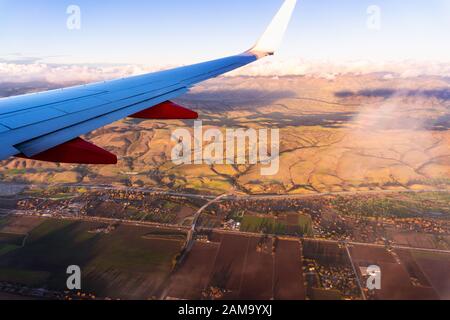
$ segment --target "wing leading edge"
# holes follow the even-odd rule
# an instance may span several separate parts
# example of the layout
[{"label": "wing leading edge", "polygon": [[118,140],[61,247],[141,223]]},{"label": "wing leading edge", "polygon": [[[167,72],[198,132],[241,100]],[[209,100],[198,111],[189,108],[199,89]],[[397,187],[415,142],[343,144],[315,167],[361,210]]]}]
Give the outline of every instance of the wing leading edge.
[{"label": "wing leading edge", "polygon": [[[65,152],[69,152],[74,140],[81,136],[101,127],[130,116],[141,115],[151,115],[158,120],[165,117],[156,115],[164,110],[173,120],[174,114],[183,110],[182,114],[192,117],[194,113],[173,105],[168,101],[184,94],[194,85],[244,66],[274,53],[281,41],[289,22],[296,4],[296,0],[286,0],[264,34],[253,48],[241,54],[207,62],[139,76],[51,91],[8,98],[0,99],[0,160],[6,159],[12,156],[18,156],[38,160],[53,161],[48,152],[45,157],[39,156],[48,150],[54,151],[57,146],[64,145]],[[176,108],[176,112],[167,111],[168,106]],[[62,160],[58,156],[54,161]],[[93,148],[83,148],[89,151]]]}]

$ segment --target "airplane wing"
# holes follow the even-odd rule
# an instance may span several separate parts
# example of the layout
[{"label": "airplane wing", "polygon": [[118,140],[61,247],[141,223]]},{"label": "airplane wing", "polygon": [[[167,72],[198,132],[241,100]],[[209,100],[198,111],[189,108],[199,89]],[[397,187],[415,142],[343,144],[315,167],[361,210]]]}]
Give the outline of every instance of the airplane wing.
[{"label": "airplane wing", "polygon": [[184,94],[193,86],[201,82],[218,76],[251,63],[259,59],[274,53],[281,41],[289,22],[297,0],[286,0],[264,34],[253,48],[241,54],[216,60],[159,72],[110,81],[14,97],[0,99],[0,161],[14,156],[35,160],[68,163],[91,164],[117,164],[116,156],[78,137],[96,129],[127,117],[151,119],[196,119],[198,114],[169,101]]}]

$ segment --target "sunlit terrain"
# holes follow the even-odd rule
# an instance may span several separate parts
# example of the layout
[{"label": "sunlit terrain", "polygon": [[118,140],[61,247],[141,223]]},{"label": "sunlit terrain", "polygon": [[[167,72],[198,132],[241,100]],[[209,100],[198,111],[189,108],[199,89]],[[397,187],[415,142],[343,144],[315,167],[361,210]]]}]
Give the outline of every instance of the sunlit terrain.
[{"label": "sunlit terrain", "polygon": [[[275,176],[261,176],[260,165],[176,165],[171,161],[171,133],[180,126],[193,130],[192,121],[147,121],[126,119],[89,134],[86,139],[119,155],[118,166],[64,165],[14,159],[0,163],[0,298],[77,299],[308,299],[449,299],[450,227],[450,87],[448,78],[427,76],[406,78],[386,73],[365,75],[348,74],[330,78],[310,76],[272,77],[229,77],[207,82],[176,102],[199,112],[205,129],[254,128],[280,128],[280,170]],[[75,293],[65,290],[65,266],[76,263],[86,272],[83,290]],[[382,290],[370,291],[365,288],[366,267],[376,264],[383,270]],[[57,87],[44,82],[8,85],[2,92],[3,96]]]},{"label": "sunlit terrain", "polygon": [[212,127],[224,130],[228,128],[280,128],[281,146],[280,172],[275,176],[261,177],[258,165],[235,166],[215,165],[176,166],[172,163],[170,135],[177,127],[193,128],[193,122],[170,122],[126,120],[111,125],[86,136],[89,140],[117,154],[121,158],[118,166],[93,167],[49,164],[15,159],[3,162],[0,173],[3,181],[44,183],[108,183],[136,186],[154,187],[219,193],[234,188],[241,193],[254,194],[280,193],[284,194],[379,190],[400,190],[447,189],[450,181],[450,116],[449,111],[450,91],[448,79],[439,77],[397,78],[383,74],[340,76],[333,80],[310,77],[252,78],[236,77],[210,81],[178,101],[200,112],[205,129]]}]

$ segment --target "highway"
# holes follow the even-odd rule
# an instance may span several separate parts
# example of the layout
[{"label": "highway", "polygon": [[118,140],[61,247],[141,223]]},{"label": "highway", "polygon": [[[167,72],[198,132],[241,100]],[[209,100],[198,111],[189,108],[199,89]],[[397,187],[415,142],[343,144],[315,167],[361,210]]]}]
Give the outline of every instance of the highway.
[{"label": "highway", "polygon": [[169,291],[171,282],[172,276],[178,269],[178,268],[189,254],[195,243],[195,233],[197,229],[197,223],[200,216],[208,207],[226,197],[227,195],[226,193],[215,198],[203,206],[195,213],[192,224],[188,231],[187,230],[187,235],[185,245],[180,256],[177,261],[176,265],[171,272],[164,282],[164,285],[161,286],[160,293],[158,294],[159,300],[165,300]]},{"label": "highway", "polygon": [[[178,269],[189,254],[195,243],[195,232],[213,232],[221,234],[250,237],[261,237],[263,234],[259,233],[244,232],[217,228],[208,228],[198,227],[197,224],[200,216],[208,207],[228,197],[228,194],[223,194],[213,199],[200,208],[195,214],[191,226],[183,226],[159,223],[95,217],[81,216],[65,216],[63,215],[51,216],[55,219],[79,221],[96,222],[111,224],[118,223],[135,226],[143,226],[172,231],[186,233],[186,239],[185,246],[181,253],[176,265],[171,272],[166,278],[158,290],[157,297],[165,300],[171,287],[172,276]],[[350,262],[352,266],[353,272],[356,276],[356,280],[362,297],[365,301],[367,298],[363,289],[363,285],[358,275],[357,269],[353,261],[349,248],[352,246],[363,246],[387,249],[409,250],[445,254],[450,254],[450,250],[445,250],[392,245],[387,246],[380,244],[355,242],[353,241],[343,241],[310,237],[282,236],[274,234],[264,234],[268,236],[277,237],[284,240],[295,241],[306,240],[319,242],[330,243],[345,247]],[[21,210],[0,210],[0,215],[7,216],[15,215],[24,216],[36,216],[37,212],[29,212]]]},{"label": "highway", "polygon": [[[413,190],[406,189],[404,190],[381,190],[359,191],[325,192],[321,193],[301,194],[272,194],[250,195],[244,195],[228,194],[224,196],[222,195],[220,200],[234,200],[238,201],[243,200],[290,200],[303,199],[326,196],[341,196],[364,195],[389,194],[402,193],[416,193],[418,194],[428,192],[450,192],[450,189],[441,189]],[[120,186],[100,185],[95,186],[82,184],[63,184],[58,187],[81,188],[92,191],[113,191],[132,192],[151,193],[157,195],[164,195],[177,197],[207,200],[213,200],[217,199],[217,195],[206,195],[190,193],[176,192],[166,190],[157,188],[141,188]],[[33,184],[29,185],[21,184],[4,184],[0,183],[0,191],[2,186],[2,185],[17,189],[26,187],[29,188],[38,188],[45,189],[50,187],[53,185],[43,184]]]},{"label": "highway", "polygon": [[[228,196],[228,194],[224,194],[215,198],[203,206],[195,213],[191,227],[191,228],[188,233],[187,240],[186,239],[185,255],[190,251],[193,245],[194,241],[195,232],[197,227],[197,223],[203,211],[213,204]],[[180,257],[180,261],[183,260]]]},{"label": "highway", "polygon": [[[235,200],[235,201],[246,200],[267,200],[302,199],[323,196],[370,194],[414,193],[435,192],[450,192],[450,190],[442,189],[418,190],[406,190],[402,191],[388,190],[381,190],[354,192],[343,192],[321,193],[302,195],[247,195],[223,194],[218,196],[173,192],[160,189],[136,188],[100,185],[101,186],[92,186],[81,184],[68,184],[60,187],[84,188],[88,190],[135,192],[152,193],[156,195],[165,195],[178,197],[210,200],[194,214],[192,226],[182,226],[152,222],[115,219],[110,218],[69,216],[68,215],[56,216],[56,218],[63,219],[91,221],[109,223],[123,223],[129,225],[144,226],[186,232],[187,236],[186,247],[188,253],[192,246],[194,237],[196,231],[213,232],[260,237],[262,234],[230,230],[220,229],[198,228],[197,223],[200,216],[208,207],[217,202]],[[333,240],[316,238],[303,238],[306,239],[334,243],[343,243],[349,245],[369,246],[381,248],[386,248],[386,245],[380,244]],[[435,253],[442,253],[449,254],[450,250],[444,250],[403,246],[391,245],[390,248],[397,249],[414,250]],[[34,215],[38,214],[43,215],[48,215],[48,212],[30,212],[18,210],[0,209],[0,215]],[[46,188],[50,186],[46,184],[23,185],[25,184],[6,184],[9,191],[11,188],[19,190],[26,186],[30,188]],[[301,239],[298,237],[282,236],[282,238],[296,240]],[[273,234],[268,234],[268,236],[280,236]],[[0,189],[5,184],[0,183]]]},{"label": "highway", "polygon": [[[280,239],[295,241],[302,240],[308,240],[327,243],[347,245],[354,246],[368,246],[376,248],[387,248],[387,246],[382,244],[366,243],[350,241],[346,241],[327,239],[312,237],[307,237],[289,236],[273,234],[267,234],[255,233],[239,231],[222,229],[201,228],[196,231],[210,232],[214,232],[219,233],[239,236],[258,237],[265,235],[274,237],[278,237]],[[401,249],[419,251],[425,252],[436,253],[450,254],[450,250],[446,250],[423,248],[413,247],[393,245],[389,245],[389,248],[401,250]]]},{"label": "highway", "polygon": [[[365,243],[361,242],[326,239],[314,237],[305,237],[291,236],[272,234],[266,234],[247,232],[217,228],[210,228],[187,226],[183,226],[170,224],[166,224],[154,222],[148,222],[97,217],[81,216],[53,216],[50,218],[66,220],[94,222],[109,223],[107,224],[119,223],[136,226],[143,226],[175,231],[184,232],[188,235],[192,231],[209,233],[210,232],[240,236],[256,237],[260,237],[264,235],[275,237],[282,239],[294,241],[303,240],[311,240],[319,242],[356,246],[366,246],[378,248],[390,248],[400,250],[410,250],[434,253],[450,254],[450,250],[446,250],[426,248],[415,247],[396,245],[387,245],[371,243]],[[24,216],[34,216],[41,215],[45,217],[45,213],[33,212],[29,212],[22,210],[12,210],[0,209],[0,216],[9,216],[13,215]],[[224,195],[218,197],[206,205],[202,212],[210,205],[223,199]]]}]

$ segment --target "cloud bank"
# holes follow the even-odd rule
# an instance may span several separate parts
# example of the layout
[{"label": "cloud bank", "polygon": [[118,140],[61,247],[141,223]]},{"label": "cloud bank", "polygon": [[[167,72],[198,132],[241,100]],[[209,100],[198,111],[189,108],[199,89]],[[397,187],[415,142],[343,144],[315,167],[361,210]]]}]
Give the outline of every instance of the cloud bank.
[{"label": "cloud bank", "polygon": [[[379,63],[368,61],[355,61],[338,63],[327,61],[308,61],[296,58],[280,60],[275,57],[259,61],[242,69],[231,72],[226,76],[301,76],[318,77],[332,80],[340,75],[351,74],[357,74],[384,73],[384,77],[388,79],[397,77],[406,78],[421,76],[437,76],[450,77],[450,63],[436,62],[416,62],[412,61]],[[20,61],[9,61],[0,59],[0,76],[1,82],[23,82],[38,81],[61,84],[84,83],[106,80],[161,70],[177,66],[169,66],[161,67],[137,65],[73,65],[49,64],[36,61],[28,61],[24,63]]]},{"label": "cloud bank", "polygon": [[342,62],[322,60],[306,60],[297,58],[285,59],[268,58],[257,62],[246,67],[245,70],[239,70],[231,73],[231,75],[266,76],[274,76],[272,75],[285,76],[293,75],[302,76],[309,76],[332,79],[340,75],[351,74],[359,75],[375,73],[385,73],[385,78],[392,78],[396,77],[407,78],[422,76],[437,76],[450,77],[450,62],[428,62],[406,61],[376,62],[367,60],[349,61]]}]

